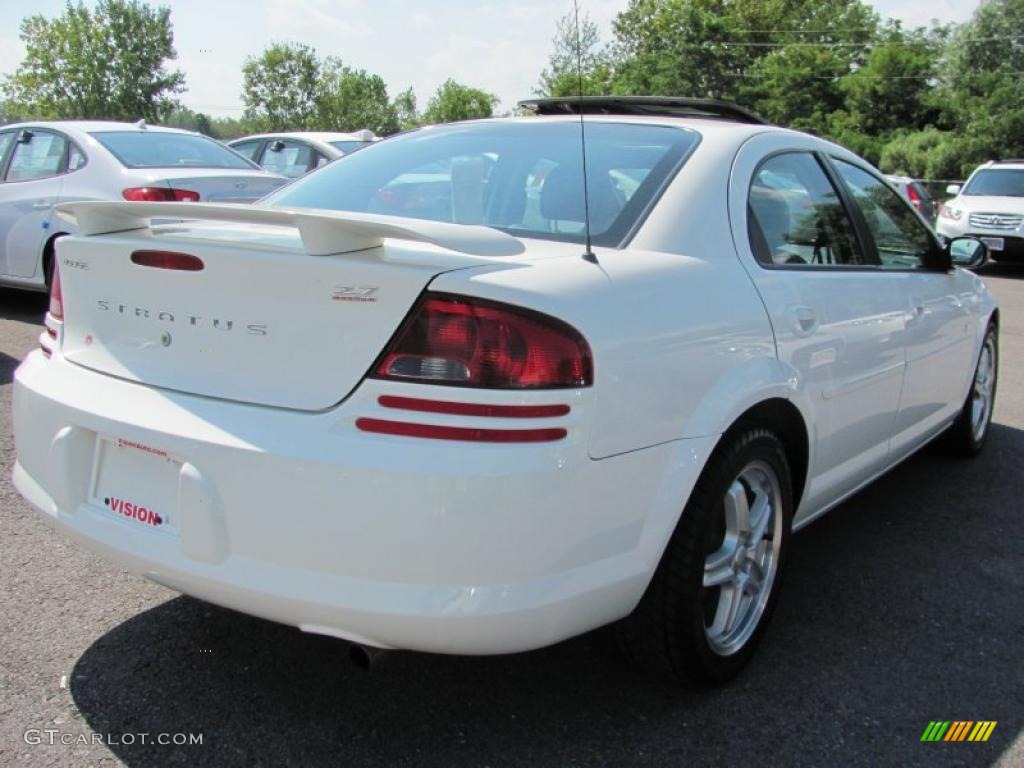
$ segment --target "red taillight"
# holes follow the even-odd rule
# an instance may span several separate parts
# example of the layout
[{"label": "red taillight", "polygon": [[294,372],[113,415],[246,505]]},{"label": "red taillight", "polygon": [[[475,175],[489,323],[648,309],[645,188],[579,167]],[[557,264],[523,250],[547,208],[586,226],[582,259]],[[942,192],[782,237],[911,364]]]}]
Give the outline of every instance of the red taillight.
[{"label": "red taillight", "polygon": [[49,315],[56,320],[63,320],[63,302],[59,268],[55,260],[52,277],[50,292]]},{"label": "red taillight", "polygon": [[576,388],[592,385],[593,367],[589,345],[579,332],[564,322],[534,311],[474,298],[432,294],[421,299],[374,369],[373,377],[377,378],[495,389]]},{"label": "red taillight", "polygon": [[200,202],[200,197],[199,193],[189,190],[165,187],[136,187],[123,190],[122,194],[125,200],[144,202]]},{"label": "red taillight", "polygon": [[204,269],[204,262],[194,255],[176,252],[149,250],[139,250],[132,253],[130,258],[133,263],[140,266],[171,270],[190,271],[200,271]]},{"label": "red taillight", "polygon": [[921,212],[923,207],[923,201],[921,196],[917,190],[912,186],[907,187],[908,198],[915,209]]}]

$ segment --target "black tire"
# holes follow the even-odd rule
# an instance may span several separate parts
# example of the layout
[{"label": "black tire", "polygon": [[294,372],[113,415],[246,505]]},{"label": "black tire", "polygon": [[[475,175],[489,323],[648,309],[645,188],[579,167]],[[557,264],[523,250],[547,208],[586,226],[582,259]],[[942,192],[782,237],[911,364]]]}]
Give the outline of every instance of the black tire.
[{"label": "black tire", "polygon": [[48,255],[44,256],[43,265],[44,280],[47,293],[49,292],[52,285],[54,269],[54,261],[55,257],[52,253],[48,253]]},{"label": "black tire", "polygon": [[[943,435],[940,442],[942,448],[951,455],[967,458],[977,456],[983,449],[988,436],[995,403],[998,377],[998,329],[994,323],[990,323],[987,329],[972,377],[971,386],[959,415]],[[991,368],[991,392],[988,405],[982,422],[976,422],[974,414],[975,404],[975,396],[978,384],[978,377],[988,349],[992,357]]]},{"label": "black tire", "polygon": [[[724,683],[736,676],[752,657],[773,611],[781,583],[790,534],[793,510],[791,475],[783,444],[773,432],[756,426],[740,425],[725,436],[714,452],[693,491],[652,580],[634,613],[620,624],[619,640],[629,659],[659,677],[703,685]],[[722,587],[704,587],[705,569],[709,555],[725,547],[725,496],[751,465],[769,470],[777,478],[779,509],[773,512],[770,541],[780,538],[773,580],[766,588],[767,598],[759,615],[748,622],[754,631],[737,648],[724,654],[715,648],[709,636],[709,601],[718,606],[724,595]]]}]

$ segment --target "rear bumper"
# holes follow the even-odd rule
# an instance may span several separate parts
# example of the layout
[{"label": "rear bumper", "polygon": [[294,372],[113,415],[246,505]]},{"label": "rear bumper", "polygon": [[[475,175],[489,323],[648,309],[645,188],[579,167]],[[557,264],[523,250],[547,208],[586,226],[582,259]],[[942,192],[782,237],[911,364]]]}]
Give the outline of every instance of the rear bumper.
[{"label": "rear bumper", "polygon": [[[541,647],[628,615],[642,595],[692,485],[715,442],[714,437],[674,442],[595,462],[585,452],[590,391],[571,393],[572,412],[558,423],[568,429],[568,438],[544,444],[490,445],[367,434],[354,428],[356,417],[381,415],[376,396],[383,393],[452,399],[450,389],[367,382],[342,406],[316,415],[230,403],[151,389],[83,369],[56,355],[49,361],[36,351],[18,369],[14,382],[15,486],[50,522],[102,556],[166,586],[243,612],[375,646],[453,653],[501,653]],[[160,530],[110,512],[95,496],[102,440],[120,440],[164,452],[180,465],[175,489],[156,501],[175,522],[176,530]],[[431,421],[467,425],[470,417],[438,416]],[[530,393],[528,398],[551,401],[552,393]]]}]

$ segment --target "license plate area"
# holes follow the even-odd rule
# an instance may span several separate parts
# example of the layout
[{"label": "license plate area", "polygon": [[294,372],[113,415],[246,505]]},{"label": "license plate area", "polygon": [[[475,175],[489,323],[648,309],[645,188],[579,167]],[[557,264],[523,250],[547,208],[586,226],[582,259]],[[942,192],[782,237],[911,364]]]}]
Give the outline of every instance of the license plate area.
[{"label": "license plate area", "polygon": [[994,237],[981,237],[980,240],[992,251],[1003,251],[1005,246],[1004,238]]},{"label": "license plate area", "polygon": [[100,436],[97,440],[89,504],[129,526],[164,534],[178,535],[178,495],[179,475],[182,463],[160,449],[121,439]]}]

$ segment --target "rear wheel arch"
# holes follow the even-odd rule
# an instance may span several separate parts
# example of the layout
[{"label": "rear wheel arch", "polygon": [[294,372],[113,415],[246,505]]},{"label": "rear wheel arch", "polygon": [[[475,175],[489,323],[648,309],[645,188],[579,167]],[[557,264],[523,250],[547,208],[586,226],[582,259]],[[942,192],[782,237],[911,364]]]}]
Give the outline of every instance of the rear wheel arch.
[{"label": "rear wheel arch", "polygon": [[41,263],[44,279],[47,289],[49,289],[52,278],[55,255],[55,244],[57,239],[70,233],[64,232],[58,232],[49,237],[45,243],[42,252]]},{"label": "rear wheel arch", "polygon": [[789,400],[782,398],[772,398],[762,401],[749,408],[738,417],[723,435],[722,441],[735,432],[754,427],[761,427],[774,432],[784,445],[791,473],[793,503],[795,509],[799,507],[806,484],[808,473],[810,453],[809,433],[803,416],[798,408]]}]

